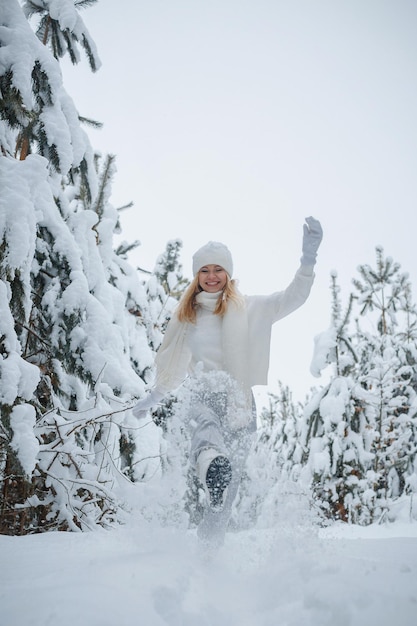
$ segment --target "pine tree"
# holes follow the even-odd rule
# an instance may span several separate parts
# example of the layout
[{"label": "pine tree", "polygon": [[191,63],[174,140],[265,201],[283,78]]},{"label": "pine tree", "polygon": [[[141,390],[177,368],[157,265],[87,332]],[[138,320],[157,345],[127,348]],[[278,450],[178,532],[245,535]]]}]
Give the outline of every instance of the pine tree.
[{"label": "pine tree", "polygon": [[316,338],[312,369],[313,374],[320,375],[321,370],[328,365],[332,366],[333,372],[329,383],[322,389],[317,390],[305,406],[301,442],[304,451],[303,460],[304,467],[303,474],[311,477],[313,495],[319,507],[326,516],[347,521],[357,521],[359,517],[364,518],[367,514],[363,509],[361,497],[368,464],[371,457],[367,423],[363,408],[366,395],[357,381],[359,356],[357,347],[351,335],[350,324],[354,299],[352,295],[344,312],[340,300],[340,289],[337,283],[337,276],[334,272],[331,278],[332,312],[330,328]]},{"label": "pine tree", "polygon": [[[366,265],[359,266],[360,278],[353,280],[355,291],[351,294],[346,312],[343,316],[339,300],[339,290],[333,277],[332,288],[333,299],[331,328],[316,339],[316,351],[311,371],[317,374],[328,364],[333,364],[334,371],[329,384],[314,394],[304,410],[304,425],[301,442],[305,450],[304,473],[311,477],[315,498],[328,517],[365,524],[394,515],[395,503],[402,497],[415,493],[416,413],[415,363],[416,345],[416,310],[411,301],[411,288],[406,274],[401,273],[399,264],[384,256],[382,248],[376,248],[376,269]],[[355,309],[359,309],[354,326],[350,321]]]},{"label": "pine tree", "polygon": [[165,251],[158,256],[154,269],[150,274],[146,283],[146,288],[149,305],[152,315],[152,319],[156,320],[152,328],[149,329],[151,338],[151,344],[154,349],[157,350],[162,339],[166,326],[179,299],[190,282],[182,274],[182,265],[180,261],[180,255],[182,247],[182,240],[172,240],[167,242]]},{"label": "pine tree", "polygon": [[284,475],[290,478],[292,476],[294,469],[300,461],[300,450],[298,446],[298,435],[301,404],[294,404],[291,392],[289,388],[281,383],[279,383],[279,394],[269,393],[269,408],[262,411],[260,416],[261,426],[258,437],[259,445],[263,450],[265,445],[270,451],[268,458],[272,460],[272,465],[278,470],[280,475]]},{"label": "pine tree", "polygon": [[57,59],[62,58],[65,54],[69,55],[72,63],[77,64],[80,60],[79,45],[83,48],[86,53],[92,71],[96,71],[100,66],[95,44],[90,35],[77,9],[93,6],[98,0],[61,0],[60,6],[52,0],[25,0],[22,7],[28,20],[33,16],[38,17],[38,24],[36,30],[37,35],[44,45],[49,47],[53,55]]},{"label": "pine tree", "polygon": [[359,331],[360,340],[366,345],[361,362],[360,382],[369,393],[366,410],[374,430],[373,448],[374,460],[369,472],[369,485],[373,492],[374,520],[388,514],[393,502],[397,500],[406,492],[410,493],[415,460],[417,416],[416,405],[415,366],[417,309],[411,302],[411,287],[407,273],[401,272],[400,265],[384,255],[382,247],[376,249],[376,269],[366,265],[359,266],[360,279],[353,281],[361,308],[360,314],[367,322]]},{"label": "pine tree", "polygon": [[91,3],[73,1],[26,3],[26,10],[41,12],[40,41],[30,27],[17,0],[3,0],[0,36],[0,87],[2,94],[0,134],[0,273],[0,392],[1,414],[0,461],[0,532],[13,534],[52,529],[85,529],[113,523],[121,511],[116,494],[117,482],[128,480],[129,462],[122,449],[124,433],[137,429],[127,410],[133,398],[141,396],[151,372],[153,357],[148,330],[151,325],[145,290],[136,273],[123,256],[113,253],[112,236],[119,227],[118,211],[109,204],[113,171],[113,157],[108,157],[103,166],[94,155],[86,134],[82,131],[75,106],[63,87],[57,57],[68,50],[75,61],[76,41],[80,41],[97,68],[98,58],[76,9]]},{"label": "pine tree", "polygon": [[[160,512],[160,519],[165,519],[166,523],[177,523],[181,520],[185,511],[192,524],[197,521],[200,513],[198,486],[190,467],[188,459],[189,442],[189,430],[186,425],[187,417],[188,390],[181,389],[168,395],[164,400],[153,412],[153,421],[163,430],[164,448],[165,452],[161,459],[162,484],[166,485],[165,493],[169,492],[170,496]],[[147,282],[146,287],[150,310],[152,311],[153,326],[149,333],[152,347],[157,350],[162,340],[166,327],[181,296],[190,282],[183,276],[181,258],[182,240],[176,239],[167,242],[164,252],[158,256],[154,269]]]}]

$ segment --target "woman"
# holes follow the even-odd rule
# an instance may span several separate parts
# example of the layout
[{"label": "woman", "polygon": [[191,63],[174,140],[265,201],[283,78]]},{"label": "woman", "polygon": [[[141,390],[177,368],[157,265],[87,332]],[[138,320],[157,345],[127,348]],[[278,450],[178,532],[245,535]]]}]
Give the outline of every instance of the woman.
[{"label": "woman", "polygon": [[156,357],[156,384],[152,391],[133,408],[133,414],[138,417],[160,402],[164,396],[181,385],[186,378],[190,393],[189,421],[192,432],[190,458],[197,475],[206,492],[207,502],[203,519],[198,529],[200,539],[218,544],[222,542],[256,426],[256,412],[251,388],[255,385],[267,385],[271,331],[272,324],[301,306],[308,297],[314,278],[313,268],[322,236],[321,224],[310,216],[304,225],[301,264],[292,282],[284,291],[265,296],[242,296],[237,289],[233,276],[233,262],[229,249],[223,243],[209,242],[193,255],[193,281],[184,294],[168,326],[162,343]]}]

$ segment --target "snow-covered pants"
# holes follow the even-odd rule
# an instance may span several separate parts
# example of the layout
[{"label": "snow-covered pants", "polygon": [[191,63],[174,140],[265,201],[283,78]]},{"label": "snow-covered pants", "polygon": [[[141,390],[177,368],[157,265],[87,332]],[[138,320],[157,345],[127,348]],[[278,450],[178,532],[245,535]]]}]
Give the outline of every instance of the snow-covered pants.
[{"label": "snow-covered pants", "polygon": [[222,544],[232,510],[233,502],[237,493],[246,461],[256,428],[256,412],[254,400],[251,420],[247,427],[234,430],[230,429],[227,417],[228,395],[224,392],[200,392],[192,394],[190,406],[190,423],[192,434],[190,455],[192,466],[196,469],[198,458],[201,452],[208,449],[214,449],[229,459],[232,467],[232,480],[228,487],[225,502],[221,511],[214,511],[209,506],[205,507],[204,515],[198,529],[198,535],[202,540]]}]

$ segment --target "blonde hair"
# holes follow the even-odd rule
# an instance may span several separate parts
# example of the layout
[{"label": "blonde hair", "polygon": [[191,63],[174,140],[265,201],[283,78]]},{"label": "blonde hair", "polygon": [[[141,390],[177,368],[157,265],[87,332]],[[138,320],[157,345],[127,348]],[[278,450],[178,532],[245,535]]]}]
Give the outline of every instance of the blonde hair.
[{"label": "blonde hair", "polygon": [[[188,322],[195,323],[198,304],[196,300],[197,296],[202,290],[199,284],[199,274],[198,272],[181,298],[176,311],[177,317],[180,322]],[[223,292],[219,295],[215,309],[213,314],[223,316],[227,309],[229,300],[235,303],[239,306],[243,306],[243,298],[237,289],[236,281],[232,279],[226,273],[226,284]]]}]

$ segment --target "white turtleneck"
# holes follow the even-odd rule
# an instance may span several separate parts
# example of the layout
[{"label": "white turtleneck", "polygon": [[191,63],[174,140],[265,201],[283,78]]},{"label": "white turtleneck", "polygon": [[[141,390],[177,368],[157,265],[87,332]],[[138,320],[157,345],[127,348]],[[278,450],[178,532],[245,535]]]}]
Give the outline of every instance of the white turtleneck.
[{"label": "white turtleneck", "polygon": [[224,369],[223,351],[222,342],[222,326],[223,320],[221,316],[213,314],[220,292],[215,293],[201,292],[197,297],[198,306],[195,324],[190,325],[188,343],[191,353],[191,359],[190,370],[194,371],[197,364],[201,362],[205,371]]}]

